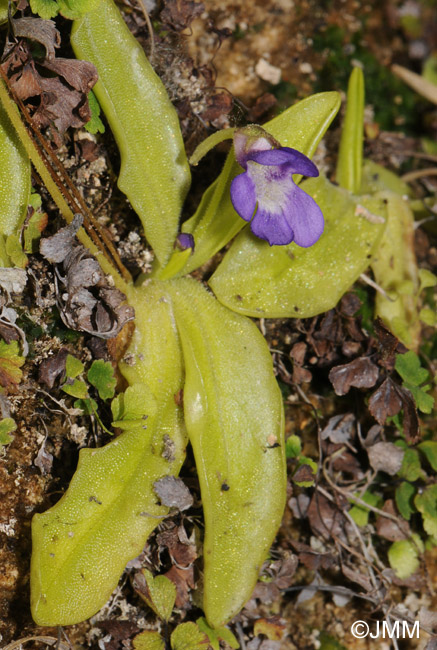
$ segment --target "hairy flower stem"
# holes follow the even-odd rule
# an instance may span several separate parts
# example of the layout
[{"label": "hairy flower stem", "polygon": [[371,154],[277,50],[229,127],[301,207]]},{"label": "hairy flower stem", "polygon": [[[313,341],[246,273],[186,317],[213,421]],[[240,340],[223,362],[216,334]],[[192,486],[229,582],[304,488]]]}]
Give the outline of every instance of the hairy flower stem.
[{"label": "hairy flower stem", "polygon": [[[40,145],[31,136],[21,118],[15,102],[11,97],[4,73],[0,67],[0,73],[2,77],[0,81],[0,100],[36,171],[68,224],[72,221],[74,214],[68,203],[78,212],[84,215],[84,223],[90,236],[81,228],[77,234],[79,240],[98,260],[103,271],[111,275],[117,288],[125,292],[128,284],[131,284],[132,280],[130,275],[123,265],[114,247],[91,214],[83,199],[74,187],[63,167],[53,154],[41,134],[36,131]],[[24,117],[32,128],[31,119],[25,107],[20,102]],[[48,159],[44,153],[55,161],[62,179],[58,175]]]}]

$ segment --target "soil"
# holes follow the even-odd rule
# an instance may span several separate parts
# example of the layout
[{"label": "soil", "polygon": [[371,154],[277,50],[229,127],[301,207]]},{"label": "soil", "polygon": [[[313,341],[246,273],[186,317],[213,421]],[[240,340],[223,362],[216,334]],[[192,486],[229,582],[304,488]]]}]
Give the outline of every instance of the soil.
[{"label": "soil", "polygon": [[[437,595],[436,546],[423,552],[419,569],[408,579],[397,579],[387,560],[389,538],[379,533],[376,517],[354,533],[342,514],[348,503],[345,494],[373,475],[357,431],[368,432],[375,423],[366,406],[372,390],[353,390],[344,397],[335,396],[328,371],[361,355],[380,354],[381,341],[376,334],[359,339],[364,314],[348,316],[348,295],[335,311],[311,319],[261,321],[259,325],[271,348],[286,408],[286,438],[297,433],[302,439],[302,453],[317,463],[323,455],[325,462],[314,487],[298,485],[296,461],[289,460],[288,502],[283,523],[252,599],[230,625],[243,650],[414,649],[437,648]],[[188,153],[213,130],[252,121],[262,123],[287,106],[313,92],[336,89],[345,92],[351,64],[356,60],[365,66],[367,87],[366,130],[366,155],[398,174],[436,164],[428,148],[437,131],[436,109],[417,96],[389,72],[391,63],[401,64],[419,73],[424,60],[437,48],[437,15],[435,2],[329,0],[206,0],[198,11],[186,0],[167,0],[167,8],[175,3],[195,19],[169,28],[162,18],[163,5],[149,4],[156,35],[153,62],[177,108]],[[18,425],[11,443],[0,449],[0,643],[10,650],[27,637],[42,637],[22,647],[39,649],[58,642],[64,647],[127,650],[140,630],[159,628],[156,617],[133,589],[130,579],[145,557],[125,573],[109,604],[90,621],[60,629],[36,627],[31,618],[29,607],[30,527],[32,516],[54,504],[67,487],[76,466],[79,447],[103,445],[109,439],[95,418],[81,415],[56,382],[52,389],[41,381],[40,370],[43,361],[65,349],[86,363],[98,357],[116,362],[127,341],[104,344],[99,339],[67,328],[60,320],[56,304],[53,266],[36,253],[28,264],[36,282],[12,303],[30,345],[21,380],[2,401],[3,417],[8,410]],[[70,129],[57,153],[102,226],[106,226],[127,268],[135,275],[150,269],[151,254],[143,245],[135,215],[115,186],[119,156],[108,128],[104,136]],[[191,459],[181,474],[196,497],[193,510],[170,517],[148,541],[148,567],[164,574],[174,568],[168,548],[158,534],[183,526],[188,538],[194,530],[192,515],[200,516],[199,493]],[[372,630],[383,618],[398,615],[413,623],[421,614],[421,639],[356,639],[350,631],[353,621],[368,621]],[[416,230],[416,252],[420,267],[437,271],[437,246],[435,220]],[[198,557],[170,626],[200,617],[195,589],[202,567]],[[208,169],[194,170],[194,194],[185,211],[188,217],[203,191],[219,172],[224,153],[217,151]],[[331,418],[350,414],[354,433],[344,447],[320,437]],[[315,156],[328,175],[334,170],[340,121],[338,117]],[[139,7],[127,3],[120,6],[128,25],[149,53],[151,46],[146,24]],[[421,353],[435,374],[436,331],[429,327],[422,332]],[[45,237],[63,226],[50,199],[35,179],[50,218]],[[435,175],[413,182],[413,189],[420,198],[436,195]],[[435,431],[435,414],[421,420],[422,431]],[[385,499],[394,503],[394,479],[384,485]],[[69,23],[58,18],[57,25],[66,41]],[[357,293],[365,302],[369,288],[360,282]],[[255,622],[266,618],[265,633],[256,633]],[[210,266],[195,273],[203,280],[210,276]],[[394,439],[395,427],[387,424],[386,440]],[[107,425],[111,418],[102,408],[102,419]],[[385,577],[383,590],[376,578]]]}]

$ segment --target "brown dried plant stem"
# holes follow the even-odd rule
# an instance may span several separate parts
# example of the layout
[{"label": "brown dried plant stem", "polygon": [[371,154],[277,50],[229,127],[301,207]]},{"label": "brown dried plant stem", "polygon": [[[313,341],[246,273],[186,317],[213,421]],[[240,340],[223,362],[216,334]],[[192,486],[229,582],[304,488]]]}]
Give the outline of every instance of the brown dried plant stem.
[{"label": "brown dried plant stem", "polygon": [[[80,212],[84,218],[84,226],[87,230],[88,234],[81,228],[77,235],[79,240],[98,260],[104,272],[111,275],[117,288],[125,292],[128,284],[132,283],[132,278],[122,263],[112,243],[91,214],[81,195],[77,190],[60,162],[38,129],[34,126],[27,110],[20,100],[13,98],[13,94],[8,85],[8,81],[0,66],[0,100],[6,112],[36,171],[49,192],[67,223],[71,222],[75,212]],[[18,103],[28,127],[24,124],[17,109]],[[28,128],[32,130],[38,142],[29,133]]]}]

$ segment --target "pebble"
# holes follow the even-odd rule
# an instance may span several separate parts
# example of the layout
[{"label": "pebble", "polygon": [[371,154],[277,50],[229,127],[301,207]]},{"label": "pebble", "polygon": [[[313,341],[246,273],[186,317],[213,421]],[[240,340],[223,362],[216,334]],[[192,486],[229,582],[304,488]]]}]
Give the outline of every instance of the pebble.
[{"label": "pebble", "polygon": [[262,58],[258,60],[258,61],[255,67],[255,71],[258,76],[265,81],[267,81],[274,85],[278,84],[281,79],[281,70],[266,61],[266,60]]}]

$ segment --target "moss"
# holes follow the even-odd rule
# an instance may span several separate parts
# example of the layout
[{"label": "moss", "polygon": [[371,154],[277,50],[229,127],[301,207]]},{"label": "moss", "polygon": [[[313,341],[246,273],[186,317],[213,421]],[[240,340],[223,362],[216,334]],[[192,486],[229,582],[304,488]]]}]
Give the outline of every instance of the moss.
[{"label": "moss", "polygon": [[374,55],[362,46],[362,31],[354,34],[350,43],[346,42],[345,32],[337,26],[329,26],[325,31],[315,34],[313,41],[313,46],[316,51],[325,53],[326,58],[324,66],[320,71],[314,88],[315,92],[320,92],[330,90],[346,89],[349,75],[354,60],[358,60],[363,64],[366,83],[366,101],[374,106],[375,118],[381,129],[388,130],[401,130],[407,133],[414,133],[422,128],[422,114],[426,107],[425,103],[421,98],[390,72],[388,68],[380,64]]}]

